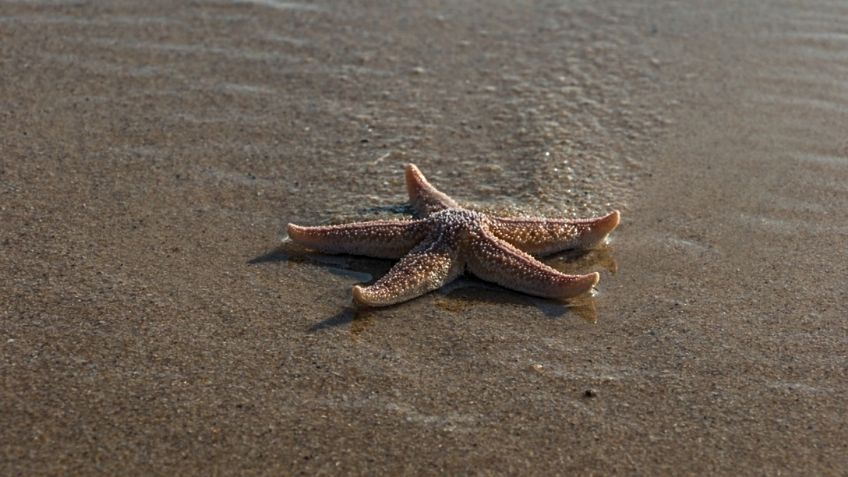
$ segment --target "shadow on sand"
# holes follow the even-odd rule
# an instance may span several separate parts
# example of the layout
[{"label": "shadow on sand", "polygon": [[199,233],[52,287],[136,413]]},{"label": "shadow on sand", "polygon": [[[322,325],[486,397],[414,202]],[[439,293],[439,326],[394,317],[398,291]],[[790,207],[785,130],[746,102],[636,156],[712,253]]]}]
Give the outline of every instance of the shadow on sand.
[{"label": "shadow on sand", "polygon": [[[572,313],[588,323],[596,323],[598,315],[595,300],[589,293],[566,301],[559,301],[529,296],[494,285],[467,275],[434,292],[436,306],[453,313],[459,313],[482,302],[510,306],[533,306],[541,311],[547,318],[560,319]],[[251,259],[246,263],[255,264],[271,262],[291,262],[315,264],[326,268],[332,273],[353,277],[370,282],[383,275],[392,265],[392,261],[345,255],[326,255],[313,252],[289,241],[285,241],[277,247],[264,254]],[[617,271],[617,265],[607,245],[597,249],[578,252],[566,252],[545,258],[544,263],[564,273],[580,273],[584,270],[600,266],[614,275]],[[373,308],[355,305],[346,306],[334,315],[307,328],[309,333],[350,325],[352,334],[357,335],[366,329],[376,316],[383,310],[396,309],[405,305],[401,303],[383,308]]]}]

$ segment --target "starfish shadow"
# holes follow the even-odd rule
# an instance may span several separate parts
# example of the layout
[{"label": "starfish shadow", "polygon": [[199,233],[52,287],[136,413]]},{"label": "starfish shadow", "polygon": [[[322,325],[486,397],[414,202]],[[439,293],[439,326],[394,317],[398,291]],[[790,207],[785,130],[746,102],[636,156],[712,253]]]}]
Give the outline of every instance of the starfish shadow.
[{"label": "starfish shadow", "polygon": [[[480,302],[517,306],[534,306],[550,319],[561,319],[570,313],[589,323],[595,323],[598,317],[594,298],[588,294],[563,301],[528,296],[478,279],[469,274],[434,292],[437,306],[449,312],[462,312]],[[285,241],[273,249],[248,261],[249,264],[276,262],[307,263],[322,266],[332,273],[354,278],[364,282],[374,282],[375,278],[384,275],[392,265],[393,261],[348,255],[331,255],[316,253],[289,241]],[[548,257],[543,261],[550,266],[566,273],[579,273],[579,270],[599,265],[614,275],[617,271],[617,265],[607,245],[586,251],[569,251]],[[350,325],[352,335],[357,336],[369,326],[380,310],[396,309],[407,304],[401,303],[389,307],[375,308],[350,305],[343,308],[337,313],[307,328],[308,332],[312,333],[341,326]]]},{"label": "starfish shadow", "polygon": [[[596,323],[598,314],[593,294],[585,294],[563,301],[537,297],[520,293],[479,279],[471,275],[467,275],[435,292],[455,299],[455,303],[444,301],[439,306],[454,311],[459,311],[468,307],[463,302],[482,301],[516,306],[531,305],[542,311],[548,318],[561,318],[571,312],[589,323]],[[619,269],[608,244],[604,244],[595,249],[585,250],[571,250],[545,257],[542,261],[549,266],[567,274],[579,274],[599,266],[614,275]]]},{"label": "starfish shadow", "polygon": [[353,278],[362,282],[371,281],[377,276],[385,274],[392,266],[392,261],[351,255],[330,255],[313,252],[290,241],[285,241],[271,250],[246,262],[252,265],[271,262],[304,263],[323,267],[333,274]]},{"label": "starfish shadow", "polygon": [[323,330],[330,329],[350,324],[351,335],[357,336],[363,332],[372,322],[372,317],[377,313],[376,309],[370,308],[361,308],[353,306],[345,307],[336,314],[318,323],[309,326],[306,331],[310,333],[314,333]]},{"label": "starfish shadow", "polygon": [[415,214],[415,212],[411,204],[407,203],[402,203],[398,204],[394,204],[374,206],[359,209],[357,213],[361,216],[365,215],[380,214],[390,216],[411,216]]},{"label": "starfish shadow", "polygon": [[[561,319],[568,315],[573,314],[588,323],[597,323],[597,311],[594,300],[591,296],[578,297],[567,302],[561,302],[523,295],[519,293],[487,283],[473,277],[464,277],[436,292],[435,305],[444,310],[453,313],[462,312],[481,302],[514,306],[514,307],[533,306],[542,311],[545,316],[552,319]],[[357,337],[374,322],[374,318],[381,313],[407,306],[407,302],[390,306],[377,308],[356,306],[345,306],[338,313],[308,327],[305,331],[313,333],[349,325],[352,337]]]}]

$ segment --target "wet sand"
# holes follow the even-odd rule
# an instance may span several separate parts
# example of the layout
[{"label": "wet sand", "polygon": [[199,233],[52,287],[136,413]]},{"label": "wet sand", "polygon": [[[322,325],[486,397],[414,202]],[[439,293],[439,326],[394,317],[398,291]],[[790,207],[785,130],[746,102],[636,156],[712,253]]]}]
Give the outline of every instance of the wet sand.
[{"label": "wet sand", "polygon": [[[848,8],[837,2],[777,2],[746,6],[725,0],[685,6],[674,2],[502,2],[423,2],[402,7],[392,2],[297,3],[289,2],[0,2],[0,277],[0,473],[8,475],[81,474],[398,474],[476,473],[503,474],[842,474],[848,464],[846,285],[848,281],[848,81]],[[420,299],[382,310],[357,310],[351,305],[350,286],[377,278],[392,265],[387,260],[313,255],[277,248],[287,222],[314,224],[395,216],[404,212],[402,166],[416,162],[433,183],[467,205],[509,213],[579,216],[621,208],[624,221],[608,246],[583,256],[552,257],[548,263],[571,272],[602,271],[597,295],[566,305],[517,294],[468,278]]]}]

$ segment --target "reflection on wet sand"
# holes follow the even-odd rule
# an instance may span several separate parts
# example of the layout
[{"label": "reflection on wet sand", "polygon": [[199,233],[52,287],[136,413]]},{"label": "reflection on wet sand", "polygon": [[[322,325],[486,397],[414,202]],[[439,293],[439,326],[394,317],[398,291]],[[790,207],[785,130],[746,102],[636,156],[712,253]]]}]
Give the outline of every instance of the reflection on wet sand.
[{"label": "reflection on wet sand", "polygon": [[611,247],[607,244],[600,245],[600,247],[586,251],[579,250],[573,251],[568,251],[545,259],[544,262],[549,266],[567,274],[577,274],[584,270],[595,269],[600,267],[615,275],[618,270],[618,264],[613,256]]},{"label": "reflection on wet sand", "polygon": [[470,277],[458,280],[453,286],[448,286],[434,304],[447,312],[458,313],[463,312],[482,302],[517,307],[534,307],[543,313],[547,318],[560,319],[571,313],[577,316],[587,323],[596,323],[598,318],[595,298],[590,294],[586,294],[564,301],[553,300],[525,295],[512,291]]}]

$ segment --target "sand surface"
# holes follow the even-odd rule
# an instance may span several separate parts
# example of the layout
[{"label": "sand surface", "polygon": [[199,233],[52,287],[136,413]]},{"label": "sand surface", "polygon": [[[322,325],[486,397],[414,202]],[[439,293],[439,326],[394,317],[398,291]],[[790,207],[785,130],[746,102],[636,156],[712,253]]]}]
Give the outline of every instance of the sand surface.
[{"label": "sand surface", "polygon": [[[844,474],[848,465],[848,138],[848,6],[838,1],[771,2],[573,1],[422,2],[366,1],[304,3],[273,1],[0,1],[0,475],[348,474]],[[553,257],[547,262],[567,272],[603,272],[597,295],[567,304],[527,297],[469,278],[409,303],[374,311],[353,308],[349,287],[382,276],[391,261],[305,254],[278,247],[287,223],[316,224],[397,216],[405,212],[402,167],[415,161],[436,185],[467,205],[506,213],[577,217],[621,208],[624,220],[609,246],[582,256]]]}]

